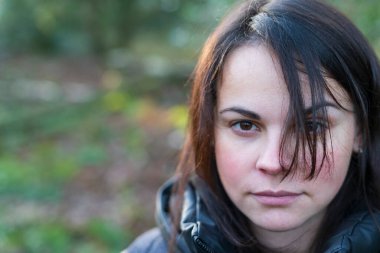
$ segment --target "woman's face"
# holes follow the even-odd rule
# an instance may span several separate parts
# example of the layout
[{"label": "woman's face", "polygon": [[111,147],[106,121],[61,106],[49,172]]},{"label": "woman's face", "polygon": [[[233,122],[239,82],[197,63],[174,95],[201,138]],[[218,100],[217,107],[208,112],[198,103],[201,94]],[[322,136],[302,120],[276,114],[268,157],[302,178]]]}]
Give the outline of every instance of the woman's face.
[{"label": "woman's face", "polygon": [[[326,130],[326,150],[330,161],[321,162],[323,149],[319,143],[317,158],[317,167],[322,164],[320,174],[312,180],[304,180],[310,169],[304,164],[294,176],[290,175],[283,180],[286,169],[281,168],[279,157],[281,140],[287,114],[289,100],[289,96],[280,66],[275,56],[264,46],[243,46],[234,50],[228,57],[225,64],[221,81],[219,85],[216,113],[215,140],[215,149],[218,172],[222,183],[229,197],[239,210],[251,221],[253,230],[258,238],[267,232],[297,232],[302,233],[318,226],[328,205],[339,191],[346,176],[352,152],[357,149],[359,144],[356,135],[356,126],[354,114],[339,107],[332,97],[325,94],[326,104],[316,106],[321,109],[325,108],[327,112],[327,122],[321,117],[317,122],[317,131],[323,130],[325,126],[330,125],[330,132]],[[346,108],[352,109],[352,104],[347,95],[335,80],[326,78],[327,83],[339,103]],[[300,76],[306,108],[311,107],[311,100],[305,76]],[[282,160],[285,164],[291,162],[292,143],[288,143],[289,147]],[[312,118],[307,113],[306,109],[306,118]]]}]

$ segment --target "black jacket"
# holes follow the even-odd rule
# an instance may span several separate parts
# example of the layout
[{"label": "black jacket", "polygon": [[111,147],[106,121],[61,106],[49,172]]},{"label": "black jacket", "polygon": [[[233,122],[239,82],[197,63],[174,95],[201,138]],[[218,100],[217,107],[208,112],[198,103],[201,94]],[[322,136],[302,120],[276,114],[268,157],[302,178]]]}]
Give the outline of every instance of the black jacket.
[{"label": "black jacket", "polygon": [[[176,239],[176,252],[181,253],[230,253],[235,252],[234,247],[229,241],[225,239],[216,226],[214,222],[209,216],[205,206],[200,196],[193,183],[190,183],[185,192],[184,206],[180,223],[181,230]],[[326,243],[324,253],[380,253],[380,233],[371,215],[367,212],[360,212],[352,215],[345,221],[335,234]],[[157,228],[139,237],[127,250],[128,253],[167,253],[166,243],[170,240],[172,224],[169,213],[169,207],[171,195],[171,190],[173,186],[173,180],[170,180],[162,186],[157,195],[157,203],[156,217],[160,233]],[[375,218],[380,223],[380,213],[376,213]]]}]

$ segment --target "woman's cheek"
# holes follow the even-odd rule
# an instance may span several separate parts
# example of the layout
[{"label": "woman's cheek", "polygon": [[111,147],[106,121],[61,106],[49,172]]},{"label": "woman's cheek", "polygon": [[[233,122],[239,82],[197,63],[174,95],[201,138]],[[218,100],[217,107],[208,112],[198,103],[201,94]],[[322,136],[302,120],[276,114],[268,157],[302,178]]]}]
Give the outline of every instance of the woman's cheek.
[{"label": "woman's cheek", "polygon": [[239,149],[239,145],[234,145],[231,143],[223,142],[219,142],[216,148],[216,156],[217,166],[218,172],[223,184],[234,184],[236,185],[245,178],[246,178],[251,166],[249,165],[251,160],[247,156],[247,150],[243,150]]},{"label": "woman's cheek", "polygon": [[[352,151],[348,149],[343,145],[339,146],[335,145],[333,149],[329,149],[326,157],[323,162],[318,178],[319,178],[325,181],[336,181],[336,184],[339,185],[343,182],[347,174],[348,169],[351,159]],[[323,158],[319,158],[320,162]]]}]

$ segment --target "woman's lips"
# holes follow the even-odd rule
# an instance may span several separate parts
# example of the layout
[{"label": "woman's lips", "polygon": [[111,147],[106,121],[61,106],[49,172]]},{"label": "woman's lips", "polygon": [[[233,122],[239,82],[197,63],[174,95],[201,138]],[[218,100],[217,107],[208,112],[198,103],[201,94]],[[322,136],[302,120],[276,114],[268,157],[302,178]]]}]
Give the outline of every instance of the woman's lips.
[{"label": "woman's lips", "polygon": [[264,191],[260,192],[257,192],[253,193],[253,195],[257,201],[263,205],[270,206],[284,206],[289,205],[296,201],[298,197],[302,195],[302,193],[298,193],[285,191],[276,191],[278,192],[272,191]]}]

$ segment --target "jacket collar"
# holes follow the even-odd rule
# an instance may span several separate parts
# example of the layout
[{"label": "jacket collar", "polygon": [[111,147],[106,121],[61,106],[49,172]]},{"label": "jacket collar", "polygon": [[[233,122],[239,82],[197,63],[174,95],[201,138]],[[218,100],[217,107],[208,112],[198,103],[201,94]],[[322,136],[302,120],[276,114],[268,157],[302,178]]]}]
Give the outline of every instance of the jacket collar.
[{"label": "jacket collar", "polygon": [[[185,192],[182,212],[180,222],[180,230],[176,237],[176,242],[177,252],[186,253],[194,253],[198,252],[213,253],[224,253],[235,252],[234,247],[221,234],[216,226],[215,222],[210,217],[202,199],[201,198],[198,191],[196,191],[194,184],[190,182],[187,186]],[[169,179],[160,189],[157,196],[156,205],[156,219],[159,226],[166,241],[170,241],[174,227],[172,221],[169,211],[170,201],[173,196],[171,193],[176,179]]]}]

